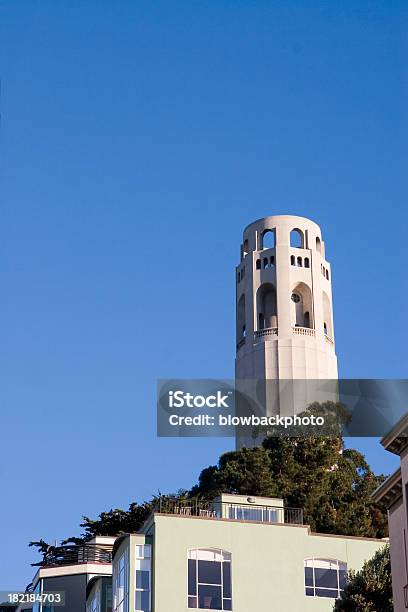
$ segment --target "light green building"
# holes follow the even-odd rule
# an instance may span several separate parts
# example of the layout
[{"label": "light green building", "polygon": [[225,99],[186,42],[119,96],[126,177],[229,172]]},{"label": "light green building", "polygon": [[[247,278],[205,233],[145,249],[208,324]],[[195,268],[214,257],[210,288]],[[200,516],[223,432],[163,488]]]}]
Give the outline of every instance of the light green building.
[{"label": "light green building", "polygon": [[140,533],[122,536],[115,543],[113,551],[113,612],[187,612],[194,609],[231,610],[238,612],[327,612],[331,610],[344,585],[346,571],[360,568],[385,542],[380,540],[317,534],[311,532],[309,527],[303,523],[301,510],[285,508],[281,499],[259,498],[236,495],[223,495],[212,503],[165,502],[148,518]]}]

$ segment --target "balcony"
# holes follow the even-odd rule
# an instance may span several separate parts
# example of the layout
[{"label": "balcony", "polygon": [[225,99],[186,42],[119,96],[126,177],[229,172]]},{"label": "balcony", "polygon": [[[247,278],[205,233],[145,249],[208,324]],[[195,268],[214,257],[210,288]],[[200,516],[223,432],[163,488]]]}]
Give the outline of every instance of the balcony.
[{"label": "balcony", "polygon": [[43,567],[52,567],[69,565],[88,564],[110,564],[112,561],[112,547],[90,544],[81,545],[51,546],[47,550],[43,555],[43,561],[32,565]]},{"label": "balcony", "polygon": [[296,327],[292,327],[292,330],[295,335],[300,335],[304,336],[315,337],[316,333],[314,329],[305,327],[295,326]]},{"label": "balcony", "polygon": [[270,327],[272,328],[267,328],[259,330],[254,332],[254,341],[257,342],[266,340],[273,336],[277,336],[278,334],[278,328],[276,327]]},{"label": "balcony", "polygon": [[303,525],[303,510],[299,508],[290,508],[282,506],[274,506],[266,505],[223,502],[219,500],[214,500],[210,502],[199,500],[174,500],[162,499],[156,506],[154,513],[187,517],[194,517],[210,519],[224,519],[249,522],[279,524]]}]

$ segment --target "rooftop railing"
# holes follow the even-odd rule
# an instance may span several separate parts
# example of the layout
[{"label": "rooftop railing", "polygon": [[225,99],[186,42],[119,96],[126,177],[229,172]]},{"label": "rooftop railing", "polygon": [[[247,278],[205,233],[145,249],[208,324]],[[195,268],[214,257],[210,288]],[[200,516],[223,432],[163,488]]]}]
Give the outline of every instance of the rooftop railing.
[{"label": "rooftop railing", "polygon": [[280,506],[273,506],[248,503],[237,503],[223,502],[216,500],[212,501],[190,500],[185,501],[164,499],[159,501],[155,509],[155,513],[177,515],[187,517],[196,517],[216,519],[223,519],[269,523],[292,524],[303,525],[303,510],[299,508],[291,508]]},{"label": "rooftop railing", "polygon": [[89,563],[95,564],[99,563],[108,564],[112,562],[112,547],[89,544],[82,545],[52,546],[43,554],[43,560],[39,563],[33,565],[44,567],[84,564]]}]

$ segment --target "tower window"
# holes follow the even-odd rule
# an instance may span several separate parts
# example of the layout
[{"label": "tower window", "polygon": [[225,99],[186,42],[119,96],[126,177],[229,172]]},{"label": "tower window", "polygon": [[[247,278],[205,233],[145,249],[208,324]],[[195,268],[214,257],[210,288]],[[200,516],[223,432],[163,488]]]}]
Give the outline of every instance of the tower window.
[{"label": "tower window", "polygon": [[262,237],[262,243],[261,248],[264,249],[274,248],[275,246],[275,231],[273,230],[267,230],[263,232]]},{"label": "tower window", "polygon": [[292,293],[292,294],[291,298],[294,303],[299,303],[301,300],[300,295],[296,293]]},{"label": "tower window", "polygon": [[290,234],[290,246],[296,248],[304,248],[304,237],[303,232],[299,229],[293,229]]},{"label": "tower window", "polygon": [[256,261],[256,269],[261,269],[261,260],[259,259],[257,260]]},{"label": "tower window", "polygon": [[243,255],[244,257],[248,254],[249,250],[249,243],[248,239],[245,239],[243,245]]},{"label": "tower window", "polygon": [[295,257],[293,254],[291,257],[291,265],[294,266],[295,264]]},{"label": "tower window", "polygon": [[232,610],[231,558],[231,554],[223,550],[211,549],[194,549],[188,551],[188,607],[193,608],[217,610]]},{"label": "tower window", "polygon": [[306,257],[304,261],[304,266],[305,268],[309,268],[310,267],[310,263],[309,258]]},{"label": "tower window", "polygon": [[274,256],[271,256],[270,259],[270,266],[274,266],[275,264],[275,260]]},{"label": "tower window", "polygon": [[326,271],[326,279],[329,280],[329,272],[327,268]]},{"label": "tower window", "polygon": [[319,237],[317,237],[316,240],[316,249],[320,254],[321,250],[321,241]]},{"label": "tower window", "polygon": [[266,268],[268,267],[268,260],[269,259],[265,258],[263,260],[263,267]]},{"label": "tower window", "polygon": [[303,258],[299,257],[297,259],[297,265],[298,267],[302,267],[302,259]]}]

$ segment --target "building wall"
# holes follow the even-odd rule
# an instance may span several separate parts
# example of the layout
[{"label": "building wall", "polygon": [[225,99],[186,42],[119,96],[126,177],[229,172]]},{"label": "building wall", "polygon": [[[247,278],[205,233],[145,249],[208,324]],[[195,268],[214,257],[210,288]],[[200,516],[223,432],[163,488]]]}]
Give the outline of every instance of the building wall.
[{"label": "building wall", "polygon": [[389,518],[388,516],[391,560],[392,584],[393,592],[394,612],[403,612],[406,610],[404,600],[403,588],[407,582],[406,559],[405,548],[406,530],[405,525],[404,506],[403,499],[401,499],[389,509]]},{"label": "building wall", "polygon": [[154,554],[153,563],[155,580],[153,612],[187,612],[187,551],[191,548],[208,547],[226,550],[232,554],[233,612],[268,612],[272,609],[287,612],[330,612],[335,600],[328,598],[306,597],[304,583],[304,559],[312,557],[336,559],[348,563],[348,569],[360,569],[364,561],[370,558],[383,545],[384,541],[317,535],[310,534],[307,526],[293,526],[274,524],[264,524],[222,520],[209,520],[156,515],[154,522]]},{"label": "building wall", "polygon": [[88,580],[88,576],[84,574],[80,574],[76,575],[71,575],[59,576],[43,579],[43,591],[60,591],[65,592],[65,605],[63,608],[64,612],[85,612],[86,608],[86,585]]},{"label": "building wall", "polygon": [[408,519],[407,515],[408,503],[408,448],[401,455],[401,460],[402,498],[389,509],[389,527],[392,577],[394,608],[395,612],[405,612],[404,594],[403,590],[408,581],[408,553],[407,549],[408,539]]}]

